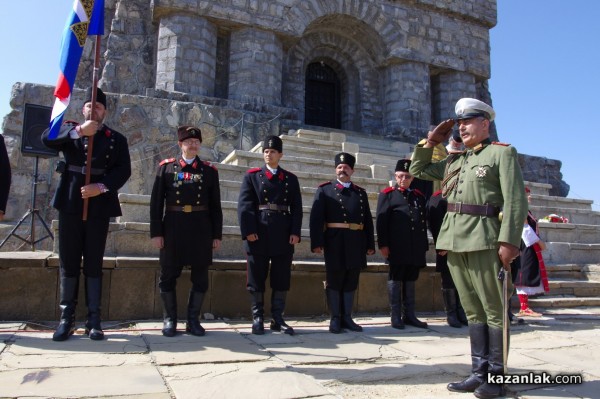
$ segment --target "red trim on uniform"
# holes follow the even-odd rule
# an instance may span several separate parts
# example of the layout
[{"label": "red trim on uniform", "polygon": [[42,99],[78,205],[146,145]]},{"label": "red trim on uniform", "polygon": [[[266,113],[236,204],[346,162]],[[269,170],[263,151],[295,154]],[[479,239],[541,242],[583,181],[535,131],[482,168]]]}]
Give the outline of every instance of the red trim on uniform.
[{"label": "red trim on uniform", "polygon": [[167,163],[170,163],[176,161],[176,158],[167,158],[169,159],[165,159],[161,161],[159,165],[161,165],[161,166]]},{"label": "red trim on uniform", "polygon": [[248,170],[247,173],[255,173],[260,171],[263,169],[256,167],[258,168],[253,168]]},{"label": "red trim on uniform", "polygon": [[394,187],[388,187],[384,189],[380,192],[386,194],[395,190]]},{"label": "red trim on uniform", "polygon": [[181,157],[179,160],[179,163],[182,168],[186,166],[187,164]]},{"label": "red trim on uniform", "polygon": [[418,189],[414,189],[413,191],[417,194],[424,197],[425,195]]},{"label": "red trim on uniform", "polygon": [[273,178],[273,173],[269,170],[267,169],[265,173],[267,178],[270,180]]},{"label": "red trim on uniform", "polygon": [[204,165],[208,166],[214,169],[215,170],[217,170],[217,168],[211,163],[207,161],[202,161]]},{"label": "red trim on uniform", "polygon": [[326,182],[325,182],[319,185],[318,187],[322,187],[328,184],[332,184],[331,183],[330,181]]},{"label": "red trim on uniform", "polygon": [[338,183],[336,184],[336,188],[337,188],[341,190],[345,189],[344,188],[344,186],[342,184]]},{"label": "red trim on uniform", "polygon": [[431,195],[433,196],[437,196],[442,194],[442,190],[439,190],[435,192]]},{"label": "red trim on uniform", "polygon": [[198,164],[197,160],[194,160],[193,164],[192,162],[192,167],[195,169],[197,169]]},{"label": "red trim on uniform", "polygon": [[112,134],[112,133],[110,129],[105,127],[105,135],[108,139]]},{"label": "red trim on uniform", "polygon": [[279,171],[279,180],[282,181],[284,180],[284,176],[283,172]]},{"label": "red trim on uniform", "polygon": [[509,143],[497,142],[492,142],[492,145],[499,145],[506,146],[510,146],[510,144]]}]

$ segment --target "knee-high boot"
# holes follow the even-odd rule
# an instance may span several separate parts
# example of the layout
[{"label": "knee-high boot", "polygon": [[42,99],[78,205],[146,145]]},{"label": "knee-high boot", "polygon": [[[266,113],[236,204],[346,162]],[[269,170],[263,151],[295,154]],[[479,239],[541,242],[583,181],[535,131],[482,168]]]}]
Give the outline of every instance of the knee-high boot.
[{"label": "knee-high boot", "polygon": [[359,332],[363,331],[362,327],[354,322],[352,319],[352,313],[355,291],[351,291],[347,292],[342,292],[342,306],[341,308],[343,313],[341,319],[341,327],[346,328],[352,331]]},{"label": "knee-high boot", "polygon": [[462,323],[458,320],[456,298],[456,293],[454,289],[442,289],[443,298],[445,311],[447,317],[447,321],[450,326],[456,328],[462,328]]},{"label": "knee-high boot", "polygon": [[420,328],[427,328],[427,323],[418,320],[415,314],[415,281],[403,281],[403,292],[402,294],[403,298],[403,302],[404,312],[403,321],[405,324],[414,326]]},{"label": "knee-high boot", "polygon": [[391,327],[398,329],[403,329],[405,328],[404,324],[402,320],[402,282],[400,281],[389,280],[387,283],[388,295],[391,311]]},{"label": "knee-high boot", "polygon": [[95,340],[103,340],[104,336],[101,326],[101,306],[102,284],[102,277],[85,277],[86,299],[88,310],[87,319],[85,325],[85,334],[89,336],[90,339]]},{"label": "knee-high boot", "polygon": [[[503,332],[501,328],[496,328],[490,327],[488,331],[489,346],[488,367],[488,373],[493,376],[500,376],[504,375],[503,339]],[[474,395],[478,398],[487,399],[495,398],[505,396],[506,392],[504,384],[498,383],[491,383],[486,380],[474,391]]]},{"label": "knee-high boot", "polygon": [[488,368],[489,345],[488,332],[488,328],[487,324],[471,324],[469,326],[469,330],[471,350],[472,368],[471,375],[465,379],[459,382],[455,382],[448,384],[447,389],[454,392],[474,392],[481,385],[485,382],[486,375]]},{"label": "knee-high boot", "polygon": [[189,294],[188,305],[186,331],[196,336],[205,336],[205,329],[201,325],[199,319],[200,314],[205,294],[205,293],[190,290]]},{"label": "knee-high boot", "polygon": [[251,291],[250,293],[252,298],[252,305],[251,307],[253,320],[252,325],[252,334],[259,335],[264,335],[264,292]]},{"label": "knee-high boot", "polygon": [[52,338],[55,341],[63,341],[69,338],[74,332],[75,311],[77,303],[78,290],[79,286],[79,277],[61,277],[60,282],[60,302],[59,306],[61,310],[60,322]]},{"label": "knee-high boot", "polygon": [[294,335],[294,331],[293,328],[286,324],[283,318],[283,314],[285,307],[286,301],[287,291],[273,291],[271,298],[271,305],[272,319],[270,325],[270,329],[274,331],[283,331],[285,334]]},{"label": "knee-high boot", "polygon": [[341,319],[341,301],[340,292],[329,288],[327,288],[326,291],[327,296],[328,306],[331,316],[329,330],[331,333],[338,334],[342,332]]},{"label": "knee-high boot", "polygon": [[163,307],[163,322],[162,335],[169,337],[174,337],[177,332],[177,301],[176,292],[174,289],[173,291],[161,292],[161,296]]}]

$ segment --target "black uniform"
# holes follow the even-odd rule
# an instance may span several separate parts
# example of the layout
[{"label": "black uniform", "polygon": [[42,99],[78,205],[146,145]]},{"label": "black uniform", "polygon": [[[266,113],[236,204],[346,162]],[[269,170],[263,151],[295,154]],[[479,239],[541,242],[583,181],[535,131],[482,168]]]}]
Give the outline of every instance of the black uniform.
[{"label": "black uniform", "polygon": [[[336,180],[321,184],[316,191],[310,217],[310,226],[311,248],[323,247],[327,277],[327,287],[336,291],[347,292],[357,290],[360,269],[366,268],[367,263],[366,254],[369,249],[375,250],[374,235],[374,228],[367,193],[364,189],[352,183],[349,188],[345,188],[342,184]],[[326,223],[348,223],[362,225],[362,230],[356,230],[348,228],[327,228]]]},{"label": "black uniform", "polygon": [[183,158],[179,157],[163,160],[158,167],[152,191],[150,208],[151,230],[151,237],[164,237],[164,246],[160,251],[161,274],[159,284],[161,292],[174,291],[177,279],[180,275],[184,265],[191,265],[192,291],[203,293],[208,290],[208,266],[212,264],[212,248],[213,240],[222,238],[223,217],[220,199],[219,179],[217,170],[207,162],[203,162],[197,156],[191,164],[187,164]]},{"label": "black uniform", "polygon": [[[248,170],[242,181],[238,205],[238,215],[241,233],[248,259],[247,266],[247,287],[249,291],[264,292],[266,278],[269,271],[269,261],[271,262],[270,283],[272,289],[278,291],[288,291],[290,287],[291,265],[294,250],[294,246],[289,243],[290,235],[296,235],[300,237],[303,213],[300,188],[297,176],[279,166],[275,176],[265,167],[261,168],[255,168]],[[259,239],[253,242],[246,241],[246,236],[257,233]]]},{"label": "black uniform", "polygon": [[7,204],[9,191],[11,183],[11,169],[9,160],[5,144],[3,135],[0,135],[0,211],[5,213]]},{"label": "black uniform", "polygon": [[78,124],[74,122],[66,122],[61,128],[56,138],[48,138],[49,130],[43,132],[42,139],[45,145],[62,152],[66,163],[52,202],[53,206],[59,210],[59,254],[61,271],[64,277],[78,277],[82,255],[83,257],[83,274],[88,277],[100,277],[102,273],[102,263],[110,218],[122,215],[117,192],[126,182],[131,174],[130,155],[126,138],[120,133],[103,125],[94,136],[90,183],[103,183],[109,191],[88,199],[88,222],[82,222],[83,204],[81,187],[85,185],[85,169],[88,137],[73,139],[70,134]]},{"label": "black uniform", "polygon": [[428,243],[425,214],[425,197],[418,189],[403,189],[397,186],[384,189],[380,194],[378,198],[376,225],[378,241],[378,247],[388,247],[390,271],[389,280],[416,281],[419,275],[419,270],[426,266],[426,253],[428,249]]}]

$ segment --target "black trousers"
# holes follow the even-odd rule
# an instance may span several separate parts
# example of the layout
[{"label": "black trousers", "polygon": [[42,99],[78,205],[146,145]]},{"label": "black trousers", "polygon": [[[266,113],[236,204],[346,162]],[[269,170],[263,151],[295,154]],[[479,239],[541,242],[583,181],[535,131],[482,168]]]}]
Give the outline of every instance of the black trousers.
[{"label": "black trousers", "polygon": [[355,291],[358,287],[359,278],[360,274],[360,269],[349,269],[351,270],[333,271],[326,270],[326,285],[329,289],[342,292],[350,292]]},{"label": "black trousers", "polygon": [[[292,253],[278,256],[255,255],[247,253],[247,288],[249,291],[264,292],[267,275],[270,277],[270,286],[273,291],[287,291],[290,289],[291,271],[291,266],[293,255]],[[270,265],[270,273],[269,270],[269,263]]]},{"label": "black trousers", "polygon": [[[167,265],[161,263],[161,267],[159,281],[159,288],[161,292],[170,292],[175,290],[176,286],[176,280],[180,276],[183,269],[183,265]],[[191,273],[192,291],[204,293],[208,290],[208,265],[203,266],[197,265],[191,265]]]},{"label": "black trousers", "polygon": [[59,212],[59,254],[61,277],[79,277],[81,266],[82,256],[83,258],[83,273],[85,277],[97,278],[102,276],[102,267],[109,224],[109,218],[89,218],[84,222],[81,214],[71,214],[63,212]]}]

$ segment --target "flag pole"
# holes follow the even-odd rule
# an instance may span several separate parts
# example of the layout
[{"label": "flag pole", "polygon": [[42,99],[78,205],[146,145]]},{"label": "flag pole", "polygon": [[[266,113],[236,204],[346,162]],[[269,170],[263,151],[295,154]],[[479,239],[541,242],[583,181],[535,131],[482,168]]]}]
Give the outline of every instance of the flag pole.
[{"label": "flag pole", "polygon": [[[100,57],[101,35],[96,35],[93,75],[91,103],[91,119],[95,121],[96,113],[96,103]],[[94,136],[94,135],[88,137],[87,160],[85,170],[85,185],[89,185],[91,180],[91,170]],[[88,212],[89,198],[85,198],[83,204],[83,213],[82,220],[87,221]]]}]

